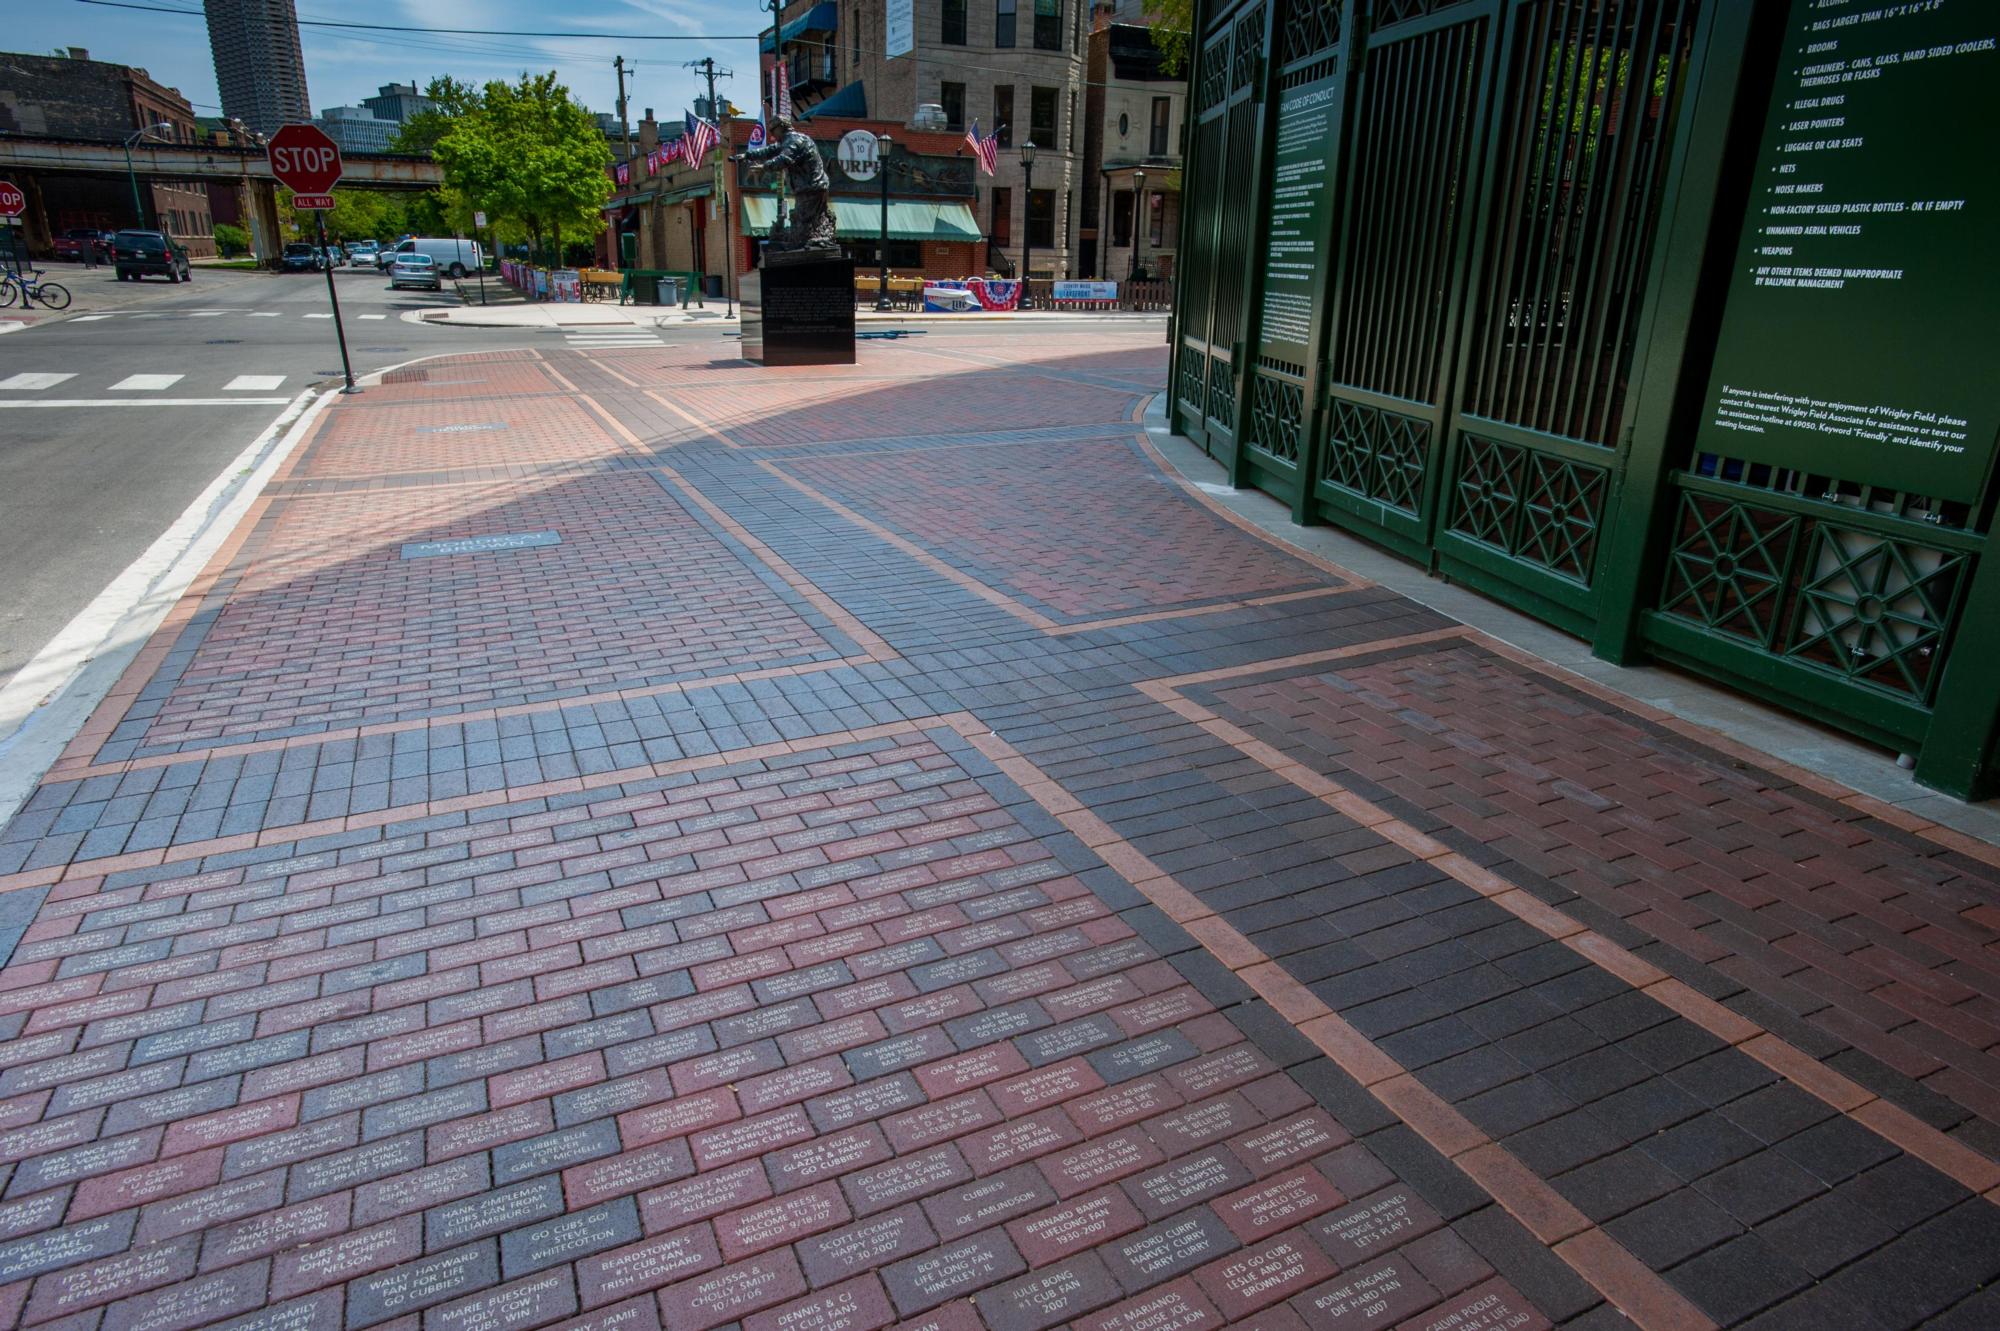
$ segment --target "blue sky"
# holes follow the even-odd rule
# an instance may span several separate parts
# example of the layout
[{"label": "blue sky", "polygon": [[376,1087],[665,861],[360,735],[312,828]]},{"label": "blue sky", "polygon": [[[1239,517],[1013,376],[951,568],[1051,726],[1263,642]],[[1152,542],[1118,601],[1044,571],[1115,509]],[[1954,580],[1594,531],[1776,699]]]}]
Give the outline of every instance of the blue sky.
[{"label": "blue sky", "polygon": [[[677,118],[701,88],[683,62],[709,56],[736,74],[717,88],[746,110],[755,106],[756,52],[754,40],[649,41],[643,36],[757,33],[770,14],[753,0],[538,0],[296,0],[300,18],[417,26],[619,33],[620,39],[488,37],[369,33],[301,27],[312,109],[357,102],[387,82],[414,82],[420,87],[438,73],[478,82],[552,68],[592,111],[615,111],[616,78],[611,61],[619,53],[638,70],[626,80],[634,123],[649,105],[663,118]],[[4,38],[6,49],[36,53],[73,45],[89,48],[92,58],[143,67],[158,81],[179,88],[202,115],[219,114],[213,67],[198,0],[134,0],[138,3],[187,10],[191,17],[78,3],[74,0],[12,0]]]}]

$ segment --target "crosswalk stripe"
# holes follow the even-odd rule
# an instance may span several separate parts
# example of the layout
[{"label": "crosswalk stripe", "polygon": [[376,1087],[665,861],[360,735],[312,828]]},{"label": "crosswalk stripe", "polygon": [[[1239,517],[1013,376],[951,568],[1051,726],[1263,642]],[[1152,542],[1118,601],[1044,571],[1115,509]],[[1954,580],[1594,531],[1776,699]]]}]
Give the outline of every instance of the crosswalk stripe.
[{"label": "crosswalk stripe", "polygon": [[363,314],[358,317],[364,320],[384,320],[388,316],[381,314]]},{"label": "crosswalk stripe", "polygon": [[267,392],[277,389],[284,381],[286,375],[252,375],[246,374],[237,376],[224,386],[226,391],[244,391]]},{"label": "crosswalk stripe", "polygon": [[303,317],[309,319],[328,319],[332,318],[331,313],[322,312],[324,313],[306,313]]},{"label": "crosswalk stripe", "polygon": [[52,387],[75,377],[75,373],[43,373],[26,372],[15,374],[0,381],[0,390],[39,390]]},{"label": "crosswalk stripe", "polygon": [[69,322],[83,322],[103,320],[112,317],[110,314],[98,313],[100,314],[93,314],[81,315],[73,317]]},{"label": "crosswalk stripe", "polygon": [[269,317],[274,318],[279,316],[278,312],[263,311],[250,312],[249,317]]},{"label": "crosswalk stripe", "polygon": [[188,317],[198,318],[209,317],[219,317],[227,311],[197,311],[190,312]]},{"label": "crosswalk stripe", "polygon": [[152,391],[168,388],[185,377],[181,374],[133,374],[110,386],[112,390]]}]

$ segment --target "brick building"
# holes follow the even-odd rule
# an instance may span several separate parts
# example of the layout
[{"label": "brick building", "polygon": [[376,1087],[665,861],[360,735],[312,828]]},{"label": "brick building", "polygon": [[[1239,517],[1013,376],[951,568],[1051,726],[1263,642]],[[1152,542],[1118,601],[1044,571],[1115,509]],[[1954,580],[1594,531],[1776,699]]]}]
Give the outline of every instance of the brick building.
[{"label": "brick building", "polygon": [[[826,116],[802,124],[818,144],[832,181],[837,240],[866,273],[878,271],[881,218],[879,178],[865,183],[850,179],[837,163],[837,142],[855,129],[892,138],[889,162],[891,209],[888,259],[893,277],[958,278],[985,272],[985,245],[972,209],[976,196],[974,165],[957,134],[911,130],[897,123]],[[637,125],[638,153],[628,180],[605,206],[609,226],[600,241],[600,261],[605,265],[700,272],[719,293],[727,272],[739,275],[757,265],[762,241],[775,218],[776,198],[770,177],[722,160],[721,175],[732,204],[726,225],[715,192],[721,153],[712,151],[701,168],[675,163],[659,174],[648,174],[645,158],[659,143],[656,123],[650,117]],[[737,119],[724,126],[728,154],[744,149],[755,122]]]},{"label": "brick building", "polygon": [[[978,175],[973,210],[986,240],[978,270],[1017,274],[1025,242],[1031,243],[1034,276],[1078,276],[1078,232],[1083,221],[1085,58],[1091,0],[930,0],[914,6],[914,47],[908,54],[887,58],[882,5],[853,0],[795,0],[785,8],[779,28],[762,37],[762,80],[766,89],[781,44],[797,109],[808,112],[823,104],[832,112],[910,127],[926,107],[936,107],[942,130],[962,152],[964,131],[975,119],[984,133],[999,129],[1001,150],[995,176]],[[1031,140],[1037,148],[1031,184],[1021,150]]]},{"label": "brick building", "polygon": [[[65,55],[0,54],[0,131],[121,142],[141,129],[150,129],[149,139],[194,144],[206,137],[190,103],[176,89],[157,83],[144,69],[91,59],[86,49],[72,46]],[[166,230],[196,256],[214,255],[209,186],[201,182],[141,182],[141,217],[135,217],[130,182],[124,178],[31,174],[20,182],[31,200],[30,235],[40,241],[65,229],[87,227],[110,229],[139,225]]]},{"label": "brick building", "polygon": [[1183,73],[1168,73],[1150,27],[1142,25],[1142,6],[1129,0],[1119,5],[1100,5],[1097,26],[1088,39],[1084,177],[1079,252],[1080,276],[1123,280],[1137,273],[1171,277],[1177,247],[1182,134],[1186,99]]}]

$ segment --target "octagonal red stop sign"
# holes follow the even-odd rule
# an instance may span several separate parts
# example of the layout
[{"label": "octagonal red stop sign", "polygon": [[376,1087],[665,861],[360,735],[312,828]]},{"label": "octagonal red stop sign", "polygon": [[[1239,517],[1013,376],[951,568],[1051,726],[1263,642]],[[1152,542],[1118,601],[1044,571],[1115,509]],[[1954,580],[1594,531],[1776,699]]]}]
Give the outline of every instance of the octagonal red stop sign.
[{"label": "octagonal red stop sign", "polygon": [[25,209],[26,202],[24,193],[10,181],[0,181],[0,217],[13,217],[21,215]]},{"label": "octagonal red stop sign", "polygon": [[310,124],[288,124],[281,127],[268,142],[268,155],[271,168],[277,180],[296,194],[321,195],[329,191],[343,173],[339,147],[322,130]]}]

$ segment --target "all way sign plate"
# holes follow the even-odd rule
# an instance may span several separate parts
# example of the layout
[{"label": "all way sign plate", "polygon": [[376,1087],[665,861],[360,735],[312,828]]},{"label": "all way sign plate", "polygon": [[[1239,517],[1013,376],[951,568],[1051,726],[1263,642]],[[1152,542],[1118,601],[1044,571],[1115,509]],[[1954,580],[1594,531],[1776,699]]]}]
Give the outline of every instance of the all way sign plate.
[{"label": "all way sign plate", "polygon": [[292,200],[292,205],[295,210],[307,211],[316,210],[331,210],[335,205],[332,194],[295,194]]}]

